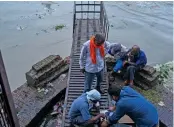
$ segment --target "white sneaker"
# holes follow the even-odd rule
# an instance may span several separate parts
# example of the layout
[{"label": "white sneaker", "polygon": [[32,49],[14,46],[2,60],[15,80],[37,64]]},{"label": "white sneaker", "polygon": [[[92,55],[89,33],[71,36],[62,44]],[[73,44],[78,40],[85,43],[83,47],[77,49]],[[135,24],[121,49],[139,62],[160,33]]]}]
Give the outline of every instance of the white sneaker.
[{"label": "white sneaker", "polygon": [[121,73],[120,69],[119,71],[118,69],[118,73]]}]

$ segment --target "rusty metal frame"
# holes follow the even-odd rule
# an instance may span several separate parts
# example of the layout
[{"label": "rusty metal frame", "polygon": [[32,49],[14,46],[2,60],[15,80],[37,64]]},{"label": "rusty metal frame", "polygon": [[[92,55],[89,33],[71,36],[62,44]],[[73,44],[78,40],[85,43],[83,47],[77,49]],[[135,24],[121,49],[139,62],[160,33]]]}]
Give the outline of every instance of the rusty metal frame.
[{"label": "rusty metal frame", "polygon": [[[80,88],[81,91],[81,85],[79,86],[79,82],[80,84],[82,80],[78,80],[78,84],[74,84],[75,82],[70,80],[72,75],[80,76],[79,75],[79,70],[76,70],[76,66],[74,66],[74,62],[77,63],[74,61],[74,57],[76,60],[79,56],[80,50],[79,52],[80,46],[81,41],[80,43],[81,38],[80,33],[81,35],[81,25],[82,21],[87,21],[86,31],[87,36],[86,34],[87,39],[89,39],[89,22],[88,20],[98,20],[100,30],[105,36],[107,41],[107,38],[109,30],[109,24],[103,2],[99,2],[101,3],[99,4],[94,1],[94,3],[92,4],[88,2],[88,4],[81,2],[81,4],[79,4],[76,2],[74,2],[73,25],[73,40],[71,49],[69,73],[67,83],[67,85],[65,99],[64,103],[65,105],[63,112],[62,127],[66,126],[65,121],[67,120],[66,116],[67,112],[66,113],[67,108],[70,108],[65,104],[68,104],[69,92],[71,93],[71,97],[75,97],[78,95],[72,95],[74,94],[78,94],[78,92],[73,94],[70,92],[73,86],[73,88],[73,89],[78,88]],[[109,101],[110,103],[110,99],[108,95],[107,95],[106,99],[105,97],[107,103],[106,103],[107,105]],[[106,73],[106,88],[108,88],[108,84],[109,86]],[[88,10],[86,11],[83,10],[83,6],[86,6]],[[90,17],[89,19],[89,13],[93,13],[93,17],[92,18]],[[93,11],[89,10],[89,6],[93,6]],[[84,18],[83,14],[86,13],[87,13],[87,18]],[[96,10],[96,6],[100,7],[100,11]],[[80,11],[76,9],[77,5],[81,9]],[[95,14],[99,14],[98,18],[95,18]],[[75,47],[77,51],[78,49],[78,52],[74,53],[74,49]],[[77,18],[77,14],[79,14],[80,18],[81,19]],[[78,25],[77,21],[81,21],[79,23],[79,27],[76,25]],[[95,32],[96,28],[93,28],[95,34]],[[95,22],[93,21],[93,26],[95,26],[94,24]],[[79,30],[75,31],[77,27],[78,29]],[[78,38],[75,37],[78,35]],[[106,106],[104,105],[104,107],[108,107]],[[107,72],[107,70],[104,71]],[[76,38],[77,40],[74,39]],[[74,85],[72,86],[73,83]],[[73,68],[72,66],[73,64]],[[80,77],[79,79],[81,79]],[[102,21],[104,22],[101,22]]]},{"label": "rusty metal frame", "polygon": [[[73,55],[73,51],[75,42],[75,35],[74,37],[75,33],[74,35],[75,25],[75,13],[74,15],[74,19],[73,23],[74,21],[73,30],[73,38],[71,50],[70,58],[70,62],[68,74],[67,86],[66,90],[65,99],[65,101],[63,102],[67,102],[68,97],[67,99],[68,95],[69,88],[70,76],[72,68],[72,64],[73,60],[72,62]],[[64,104],[66,103],[64,103],[63,116],[63,117],[62,121],[65,121],[66,109],[67,105]],[[62,122],[62,125],[60,126],[64,127],[65,122]],[[74,1],[74,5],[75,7],[75,3]],[[75,8],[74,11],[76,10]]]},{"label": "rusty metal frame", "polygon": [[[109,26],[109,22],[105,7],[103,1],[100,2],[100,4],[93,2],[95,3],[89,3],[89,0],[88,3],[83,3],[82,0],[80,4],[79,4],[75,2],[74,3],[73,21],[73,33],[74,35],[74,30],[76,23],[75,25],[75,20],[77,19],[76,15],[79,14],[81,14],[81,19],[84,19],[83,16],[84,13],[87,13],[87,21],[89,18],[89,13],[93,13],[93,19],[95,19],[95,14],[100,14],[99,20],[100,22],[101,31],[104,35],[106,39],[107,40],[108,40]],[[100,7],[100,11],[96,11],[95,9],[97,5],[98,6]],[[79,11],[78,12],[76,7],[78,6],[81,6],[81,10]],[[88,8],[87,11],[85,11],[83,10],[83,6],[86,6]],[[89,6],[93,7],[94,9],[93,11],[89,10]]]},{"label": "rusty metal frame", "polygon": [[[0,110],[2,117],[4,114],[4,117],[0,118],[1,125],[3,120],[3,123],[5,123],[3,127],[19,127],[19,124],[16,111],[14,104],[13,98],[11,92],[8,80],[5,69],[5,66],[4,65],[2,55],[0,50],[0,90],[1,88],[0,98],[1,112]],[[3,109],[3,113],[2,111]]]},{"label": "rusty metal frame", "polygon": [[76,13],[91,13],[95,14],[96,13],[100,13],[100,11],[76,11]]}]

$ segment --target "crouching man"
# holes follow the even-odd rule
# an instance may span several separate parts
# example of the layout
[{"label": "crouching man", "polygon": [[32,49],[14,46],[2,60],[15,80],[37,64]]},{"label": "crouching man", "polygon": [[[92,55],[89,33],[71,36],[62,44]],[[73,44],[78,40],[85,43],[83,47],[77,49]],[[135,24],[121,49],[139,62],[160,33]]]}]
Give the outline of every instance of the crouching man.
[{"label": "crouching man", "polygon": [[120,59],[118,60],[117,61],[114,68],[113,67],[113,72],[114,72],[118,73],[122,68],[126,69],[126,71],[124,75],[125,82],[125,86],[126,85],[130,84],[132,86],[133,84],[135,72],[140,70],[146,65],[147,61],[147,59],[145,54],[141,49],[140,51],[140,47],[136,45],[134,45],[134,46],[123,55],[122,55]]},{"label": "crouching man", "polygon": [[73,127],[75,125],[85,126],[89,126],[97,122],[100,118],[105,116],[105,114],[100,114],[94,117],[91,116],[89,111],[92,106],[97,103],[101,98],[101,94],[96,90],[94,89],[90,91],[82,94],[82,95],[75,100],[74,101],[71,106],[69,113],[69,117],[71,122],[71,126]]},{"label": "crouching man", "polygon": [[125,115],[127,115],[134,121],[137,126],[138,127],[157,127],[158,125],[158,114],[156,108],[148,101],[141,95],[130,87],[131,86],[125,86],[122,88],[117,86],[113,86],[108,89],[108,92],[111,97],[116,103],[115,108],[110,108],[112,111],[112,109],[114,110],[112,115],[107,115],[110,113],[106,113],[106,114],[107,120],[102,123],[102,127],[112,126],[114,127],[118,120]]},{"label": "crouching man", "polygon": [[120,56],[124,53],[128,51],[130,49],[127,48],[123,45],[119,43],[112,43],[114,44],[109,44],[109,48],[108,53],[109,54],[112,56]]}]

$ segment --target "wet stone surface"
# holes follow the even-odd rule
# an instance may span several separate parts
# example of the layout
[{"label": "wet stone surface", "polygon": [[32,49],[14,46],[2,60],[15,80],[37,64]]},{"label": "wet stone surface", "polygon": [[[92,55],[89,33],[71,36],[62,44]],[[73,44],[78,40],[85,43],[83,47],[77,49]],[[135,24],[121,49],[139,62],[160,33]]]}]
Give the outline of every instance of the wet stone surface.
[{"label": "wet stone surface", "polygon": [[50,101],[51,99],[55,98],[57,94],[61,91],[66,88],[67,80],[67,74],[66,72],[66,76],[61,76],[52,82],[53,86],[49,86],[46,88],[44,88],[48,90],[48,92],[46,94],[44,91],[40,92],[35,88],[30,87],[25,84],[20,87],[13,92],[13,97],[15,105],[17,112],[18,117],[20,125],[20,127],[24,127],[28,125],[37,115]]},{"label": "wet stone surface", "polygon": [[54,105],[52,109],[48,109],[49,111],[48,113],[43,120],[38,126],[41,127],[61,127],[62,122],[62,118],[64,105],[65,93],[63,93],[61,97],[60,95],[59,101]]}]

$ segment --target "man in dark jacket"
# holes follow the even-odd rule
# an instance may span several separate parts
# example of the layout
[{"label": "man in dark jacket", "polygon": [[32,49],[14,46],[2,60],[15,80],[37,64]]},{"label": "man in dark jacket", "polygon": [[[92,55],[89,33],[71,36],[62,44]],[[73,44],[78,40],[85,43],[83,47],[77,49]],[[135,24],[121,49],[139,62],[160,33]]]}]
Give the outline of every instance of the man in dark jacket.
[{"label": "man in dark jacket", "polygon": [[139,70],[145,66],[147,62],[147,59],[145,54],[141,49],[140,51],[140,47],[136,45],[133,46],[133,47],[124,54],[121,56],[119,60],[117,60],[116,65],[114,67],[113,71],[117,73],[124,67],[125,69],[126,67],[126,72],[124,76],[125,82],[125,84],[128,84],[133,85],[134,76],[135,72]]},{"label": "man in dark jacket", "polygon": [[157,127],[158,125],[158,114],[156,109],[153,104],[152,104],[147,100],[140,94],[129,86],[124,86],[123,88],[116,86],[111,86],[108,90],[108,92],[111,97],[115,102],[116,100],[115,108],[116,106],[115,110],[112,115],[107,115],[107,121],[105,121],[101,124],[106,126],[116,124],[119,119],[125,115],[128,115],[135,123],[138,127]]}]

